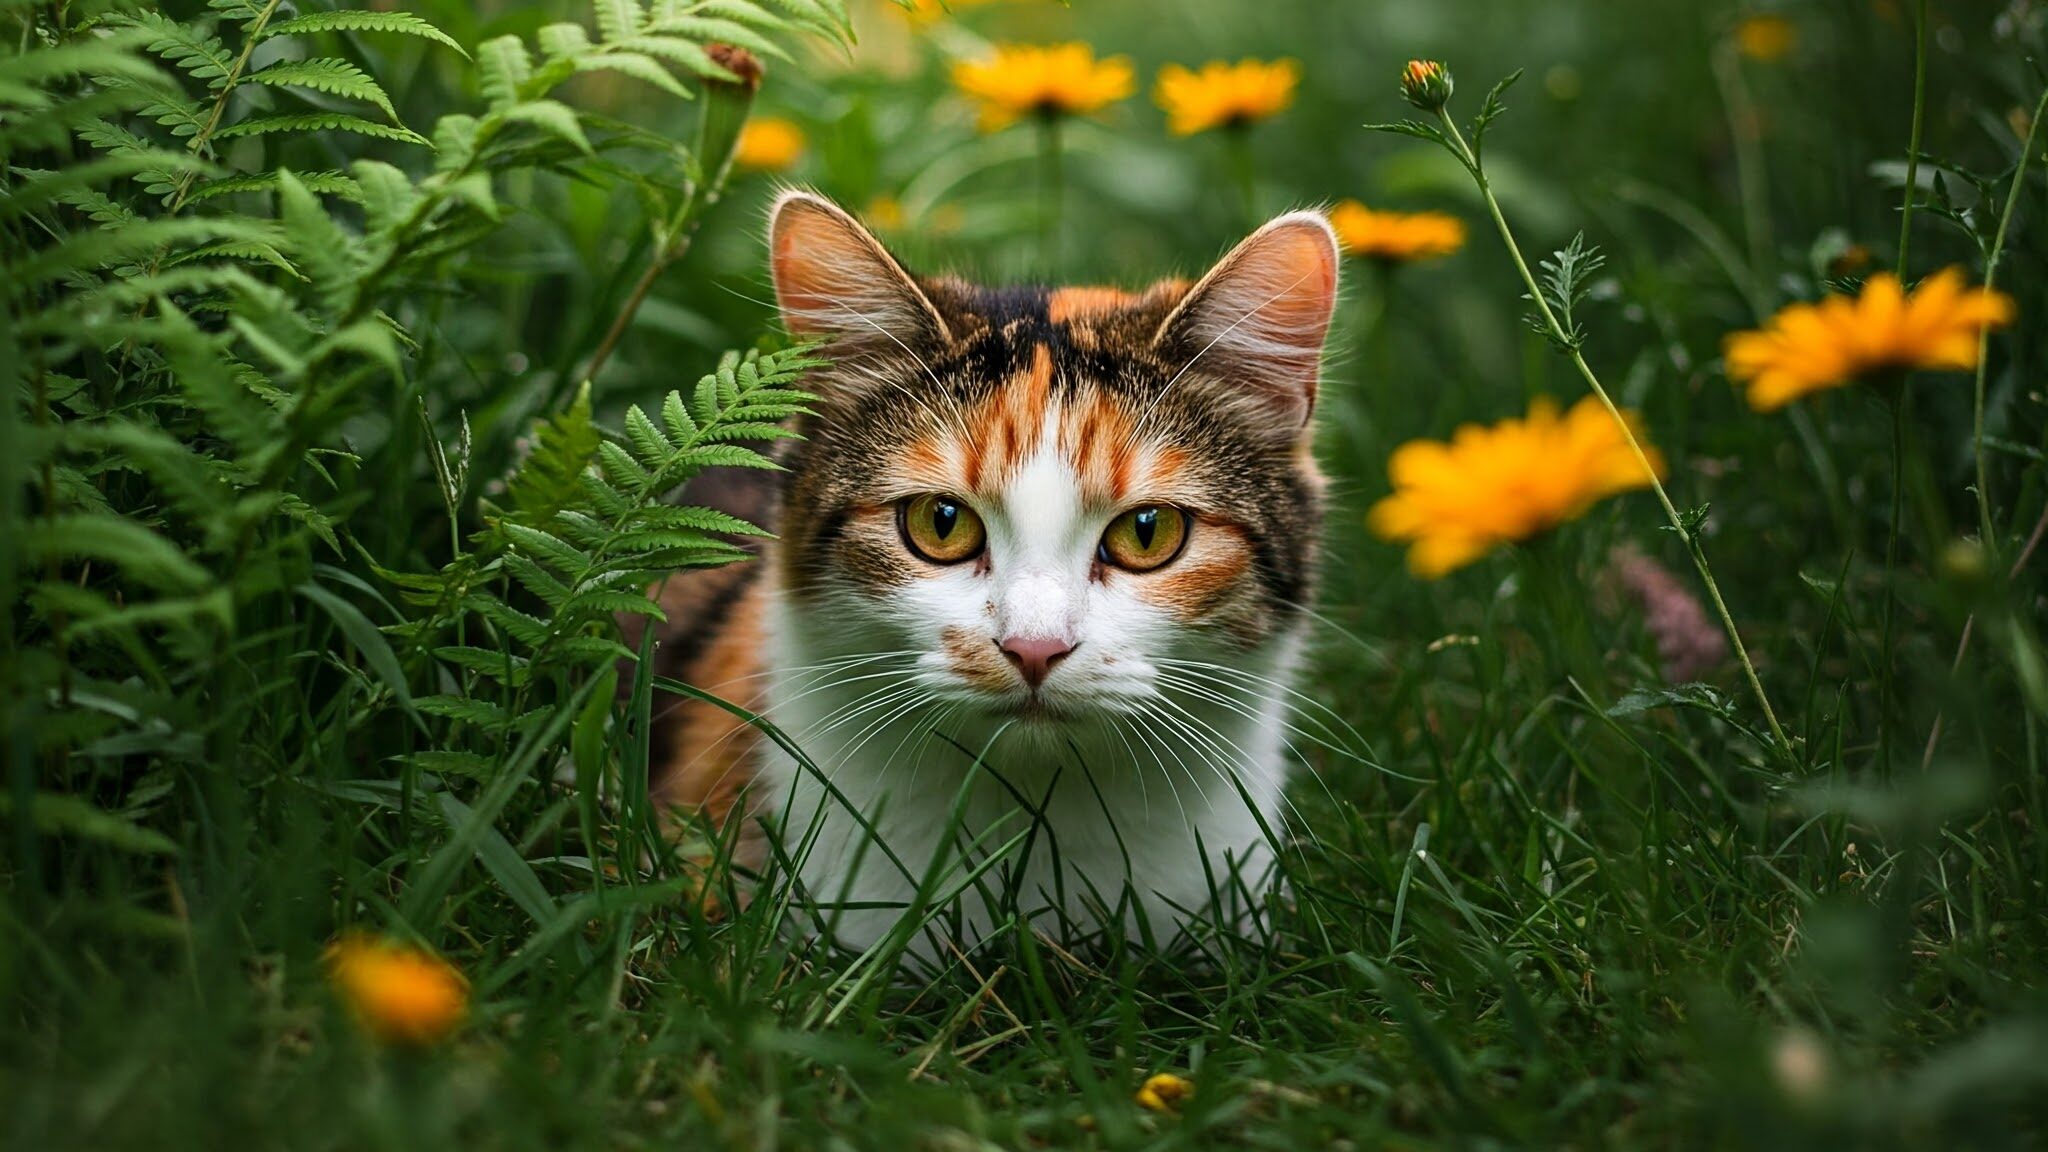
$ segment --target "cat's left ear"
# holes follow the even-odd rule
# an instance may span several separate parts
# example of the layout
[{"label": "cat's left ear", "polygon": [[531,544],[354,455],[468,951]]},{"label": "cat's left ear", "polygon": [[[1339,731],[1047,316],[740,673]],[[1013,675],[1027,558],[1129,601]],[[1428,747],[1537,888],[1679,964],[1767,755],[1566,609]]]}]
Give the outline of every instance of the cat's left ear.
[{"label": "cat's left ear", "polygon": [[1305,424],[1314,406],[1322,350],[1335,305],[1339,246],[1334,231],[1320,212],[1298,211],[1275,218],[1236,246],[1189,291],[1162,323],[1154,339],[1154,346],[1170,361],[1185,365],[1198,362],[1210,372],[1240,379],[1293,428]]}]

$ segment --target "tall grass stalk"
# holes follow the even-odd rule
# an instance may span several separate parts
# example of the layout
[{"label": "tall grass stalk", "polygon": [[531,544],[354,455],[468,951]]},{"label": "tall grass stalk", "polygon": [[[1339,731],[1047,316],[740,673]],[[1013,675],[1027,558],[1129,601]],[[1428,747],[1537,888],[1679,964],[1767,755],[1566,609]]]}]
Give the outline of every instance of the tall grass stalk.
[{"label": "tall grass stalk", "polygon": [[[1896,605],[1896,565],[1902,515],[1904,476],[1903,459],[1906,411],[1910,400],[1910,384],[1903,382],[1898,386],[1891,408],[1892,426],[1891,500],[1886,549],[1881,634],[1877,740],[1879,770],[1890,773],[1891,700],[1894,675],[1894,624]],[[1917,199],[1917,181],[1924,126],[1928,0],[1918,0],[1915,9],[1915,69],[1912,114],[1895,274],[1903,292],[1907,276],[1912,221]],[[1981,461],[1981,440],[1978,446]]]},{"label": "tall grass stalk", "polygon": [[1532,303],[1551,336],[1566,351],[1575,368],[1616,423],[1651,486],[1672,527],[1684,541],[1717,616],[1780,753],[1790,758],[1793,748],[1771,704],[1711,570],[1695,530],[1689,527],[1669,496],[1632,428],[1547,300],[1522,253],[1489,182],[1479,158],[1447,111],[1440,106],[1436,111],[1445,139],[1473,178],[1487,210],[1514,263]]}]

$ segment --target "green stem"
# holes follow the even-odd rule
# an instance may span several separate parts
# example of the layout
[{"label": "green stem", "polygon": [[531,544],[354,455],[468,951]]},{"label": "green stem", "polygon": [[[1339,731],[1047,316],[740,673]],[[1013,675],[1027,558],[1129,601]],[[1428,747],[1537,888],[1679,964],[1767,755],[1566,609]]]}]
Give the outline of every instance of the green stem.
[{"label": "green stem", "polygon": [[[1985,448],[1986,366],[1990,328],[1980,329],[1974,383],[1973,438],[1980,537],[1982,544],[1995,557],[1998,551],[1992,521]],[[1988,292],[1994,289],[2008,231],[2024,182],[2035,140],[2048,107],[2048,88],[2044,90],[2033,112],[2012,182],[1986,262],[1983,288]]]},{"label": "green stem", "polygon": [[1892,410],[1891,476],[1892,487],[1885,563],[1885,592],[1882,609],[1878,729],[1878,759],[1881,771],[1888,776],[1891,768],[1890,732],[1892,727],[1890,713],[1894,663],[1893,630],[1896,597],[1893,591],[1904,494],[1905,414],[1909,398],[1908,384],[1901,380],[1893,397]]},{"label": "green stem", "polygon": [[[1896,588],[1896,566],[1903,497],[1903,460],[1905,411],[1909,398],[1906,384],[1900,383],[1892,409],[1892,498],[1884,575],[1878,711],[1878,759],[1881,772],[1890,774],[1891,693],[1893,677]],[[1923,136],[1926,80],[1927,0],[1917,0],[1915,18],[1915,71],[1913,103],[1899,243],[1895,270],[1902,289],[1907,273],[1912,219],[1917,198],[1917,174]]]},{"label": "green stem", "polygon": [[1474,179],[1483,200],[1534,305],[1552,337],[1567,350],[1572,363],[1619,428],[1628,447],[1642,469],[1673,529],[1686,541],[1688,551],[1779,750],[1789,757],[1793,748],[1773,710],[1695,533],[1687,528],[1630,425],[1549,306],[1516,241],[1475,153],[1447,112],[1440,109],[1436,112],[1454,152]]},{"label": "green stem", "polygon": [[1237,184],[1244,218],[1244,227],[1248,230],[1256,227],[1259,221],[1256,199],[1257,168],[1250,146],[1250,128],[1243,124],[1233,124],[1225,129],[1226,144],[1234,179]]},{"label": "green stem", "polygon": [[1927,64],[1926,56],[1928,8],[1927,0],[1917,0],[1915,23],[1915,70],[1913,104],[1900,233],[1897,256],[1896,274],[1903,284],[1907,272],[1911,224],[1917,198],[1917,179],[1923,134]]},{"label": "green stem", "polygon": [[1738,51],[1733,43],[1725,40],[1712,55],[1714,70],[1721,91],[1735,153],[1737,176],[1750,269],[1759,274],[1767,266],[1773,243],[1769,211],[1768,182],[1755,107],[1742,74]]},{"label": "green stem", "polygon": [[1038,244],[1041,273],[1049,277],[1057,275],[1064,186],[1062,159],[1061,121],[1058,114],[1047,112],[1038,119],[1040,198],[1038,221],[1039,229]]}]

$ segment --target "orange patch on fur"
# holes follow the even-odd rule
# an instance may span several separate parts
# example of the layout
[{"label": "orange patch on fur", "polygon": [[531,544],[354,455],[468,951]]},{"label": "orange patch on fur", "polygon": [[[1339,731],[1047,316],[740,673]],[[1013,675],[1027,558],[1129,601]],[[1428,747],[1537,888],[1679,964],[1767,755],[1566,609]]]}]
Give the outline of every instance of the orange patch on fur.
[{"label": "orange patch on fur", "polygon": [[[671,697],[657,703],[673,710],[665,719],[671,738],[666,762],[654,766],[650,786],[653,800],[684,818],[699,816],[712,829],[730,829],[734,821],[742,821],[732,841],[734,862],[752,869],[764,863],[765,842],[759,824],[751,820],[745,792],[754,775],[753,758],[761,736],[754,726],[718,706],[692,698]],[[758,578],[733,606],[715,638],[688,666],[677,670],[680,679],[753,712],[764,706],[765,679],[761,677],[766,649],[764,626],[766,581]]]},{"label": "orange patch on fur", "polygon": [[1251,552],[1241,530],[1234,524],[1207,521],[1196,524],[1185,553],[1174,563],[1149,576],[1139,586],[1144,599],[1168,609],[1184,622],[1199,621],[1211,613],[1235,591],[1251,564]]},{"label": "orange patch on fur", "polygon": [[1002,692],[1014,687],[1014,675],[994,645],[986,639],[958,626],[948,626],[940,632],[941,647],[955,675],[981,691]]},{"label": "orange patch on fur", "polygon": [[1077,286],[1054,290],[1047,296],[1048,316],[1053,323],[1064,323],[1077,318],[1098,316],[1118,311],[1137,301],[1140,297],[1114,288],[1091,286]]}]

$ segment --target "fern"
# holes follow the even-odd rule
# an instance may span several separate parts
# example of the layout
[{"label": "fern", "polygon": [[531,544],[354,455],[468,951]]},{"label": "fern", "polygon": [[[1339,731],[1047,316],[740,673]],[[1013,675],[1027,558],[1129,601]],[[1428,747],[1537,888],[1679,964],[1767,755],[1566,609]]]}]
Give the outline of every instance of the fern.
[{"label": "fern", "polygon": [[[769,464],[747,442],[775,438],[807,399],[794,385],[811,361],[801,349],[725,359],[701,386],[604,433],[583,393],[543,417],[536,447],[491,500],[474,492],[472,454],[507,437],[437,433],[426,452],[382,422],[447,394],[434,317],[484,258],[509,178],[681,184],[668,170],[693,160],[667,139],[581,112],[557,90],[581,72],[613,70],[687,98],[721,74],[703,48],[712,36],[774,52],[774,38],[813,21],[732,0],[706,5],[605,3],[589,22],[544,28],[536,46],[504,36],[468,54],[427,20],[402,12],[298,12],[270,0],[212,0],[191,17],[145,3],[82,26],[57,25],[64,6],[11,6],[24,34],[0,44],[0,227],[9,248],[0,290],[0,423],[15,500],[0,502],[0,571],[17,601],[0,666],[0,705],[10,730],[36,732],[36,750],[16,796],[36,833],[147,856],[180,842],[197,818],[181,779],[220,775],[252,789],[314,779],[313,766],[369,738],[394,740],[378,768],[417,774],[430,789],[496,787],[500,774],[566,753],[571,709],[585,743],[608,722],[621,616],[659,617],[644,588],[664,570],[729,561],[752,525],[667,501],[690,474],[717,463]],[[429,125],[405,123],[377,63],[350,33],[399,37],[472,76],[484,98]],[[406,493],[419,484],[433,496],[423,532],[396,533],[368,492]],[[403,808],[401,794],[373,779],[330,793]]]}]

